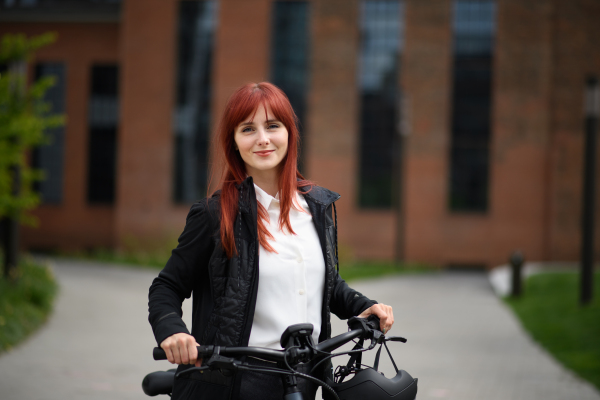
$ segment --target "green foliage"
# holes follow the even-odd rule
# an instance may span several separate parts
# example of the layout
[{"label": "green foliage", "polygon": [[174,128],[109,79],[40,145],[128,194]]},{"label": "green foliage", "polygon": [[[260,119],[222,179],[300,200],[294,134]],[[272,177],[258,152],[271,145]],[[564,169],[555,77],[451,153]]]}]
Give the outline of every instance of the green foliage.
[{"label": "green foliage", "polygon": [[506,298],[506,302],[511,306],[520,319],[523,325],[535,339],[568,368],[574,371],[583,378],[591,382],[600,390],[600,273],[596,273],[594,277],[594,289],[595,297],[591,304],[585,307],[579,306],[579,273],[550,273],[536,275],[529,277],[525,284],[523,297],[519,299]]},{"label": "green foliage", "polygon": [[23,340],[45,322],[52,309],[53,301],[57,292],[57,285],[50,269],[35,264],[29,261],[25,261],[16,269],[12,271],[15,279],[11,282],[0,278],[0,353],[9,349]]},{"label": "green foliage", "polygon": [[[0,75],[0,217],[7,216],[28,223],[35,222],[27,212],[39,204],[39,195],[32,190],[32,182],[43,179],[42,171],[33,169],[28,165],[27,157],[32,148],[48,142],[44,131],[64,124],[64,116],[50,114],[50,105],[43,101],[44,94],[54,83],[53,77],[47,77],[34,82],[28,88],[24,72],[25,62],[32,58],[33,51],[56,40],[54,34],[46,34],[28,39],[23,35],[7,35],[2,38],[0,48],[0,63],[8,65],[8,71]],[[20,170],[20,179],[15,179],[15,169]],[[15,185],[18,189],[15,193]]]},{"label": "green foliage", "polygon": [[11,34],[3,36],[0,42],[0,63],[8,63],[16,61],[29,61],[35,51],[56,41],[57,34],[53,33],[47,33],[34,37],[28,38],[23,34]]}]

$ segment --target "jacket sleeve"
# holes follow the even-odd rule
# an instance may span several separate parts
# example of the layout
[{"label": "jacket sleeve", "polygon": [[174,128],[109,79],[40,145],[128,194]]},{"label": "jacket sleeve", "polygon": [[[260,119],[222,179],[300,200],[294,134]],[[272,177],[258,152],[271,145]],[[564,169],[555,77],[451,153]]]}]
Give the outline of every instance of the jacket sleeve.
[{"label": "jacket sleeve", "polygon": [[359,292],[349,287],[345,281],[339,275],[337,271],[334,271],[335,276],[330,308],[333,313],[341,319],[347,319],[358,315],[373,305],[378,303],[376,301],[368,298]]},{"label": "jacket sleeve", "polygon": [[190,333],[182,319],[182,310],[181,306],[184,299],[190,297],[194,288],[197,284],[200,270],[207,267],[214,245],[211,236],[211,227],[208,210],[206,210],[206,201],[193,204],[186,219],[186,224],[183,232],[178,239],[178,246],[173,250],[172,254],[165,267],[154,280],[149,290],[149,321],[152,327],[158,346],[166,338],[176,333]]}]

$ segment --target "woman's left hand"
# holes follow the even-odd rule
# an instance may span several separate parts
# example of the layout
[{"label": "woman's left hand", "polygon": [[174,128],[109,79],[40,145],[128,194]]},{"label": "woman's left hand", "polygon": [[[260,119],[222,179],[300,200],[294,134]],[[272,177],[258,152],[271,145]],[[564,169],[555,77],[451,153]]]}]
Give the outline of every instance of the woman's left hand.
[{"label": "woman's left hand", "polygon": [[358,317],[361,318],[366,318],[370,315],[376,315],[380,320],[380,327],[381,331],[385,334],[390,330],[394,322],[393,312],[392,307],[384,304],[375,304],[361,313]]}]

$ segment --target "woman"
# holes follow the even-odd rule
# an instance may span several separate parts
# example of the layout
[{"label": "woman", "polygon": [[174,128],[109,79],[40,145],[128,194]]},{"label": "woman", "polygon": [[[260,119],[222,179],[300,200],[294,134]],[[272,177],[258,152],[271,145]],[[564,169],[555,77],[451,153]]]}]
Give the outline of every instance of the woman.
[{"label": "woman", "polygon": [[[199,343],[206,345],[279,347],[279,336],[289,324],[309,322],[315,326],[313,334],[315,342],[331,337],[330,311],[343,319],[358,315],[362,317],[375,314],[380,317],[382,330],[388,331],[393,323],[392,309],[369,299],[348,287],[335,270],[337,262],[337,234],[332,215],[332,205],[339,195],[305,180],[297,170],[298,136],[297,119],[285,94],[273,84],[263,82],[240,87],[228,101],[217,134],[218,152],[227,162],[220,191],[192,206],[178,244],[167,264],[154,281],[149,291],[149,319],[157,342],[165,351],[170,362],[179,365],[178,371],[200,364],[196,347]],[[282,399],[279,376],[246,372],[227,376],[217,371],[203,371],[175,380],[173,399]],[[192,330],[190,334],[181,318],[181,303],[193,293]],[[314,398],[316,388],[309,382],[299,379],[299,386],[306,399]],[[264,361],[248,360],[263,365]]]}]

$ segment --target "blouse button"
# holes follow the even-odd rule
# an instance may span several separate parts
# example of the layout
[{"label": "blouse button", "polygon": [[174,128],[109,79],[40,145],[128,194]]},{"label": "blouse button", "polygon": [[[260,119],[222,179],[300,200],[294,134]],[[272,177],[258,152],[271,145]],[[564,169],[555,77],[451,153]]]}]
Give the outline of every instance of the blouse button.
[{"label": "blouse button", "polygon": [[302,289],[300,289],[299,292],[300,295],[302,295],[306,292]]}]

